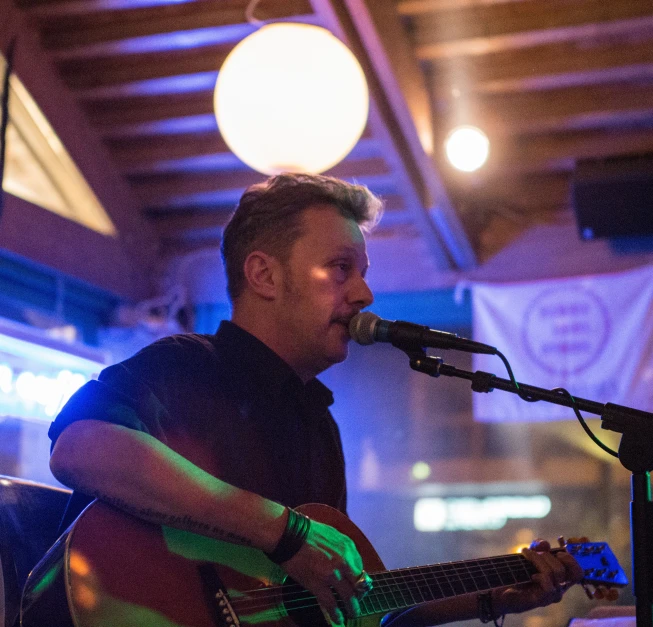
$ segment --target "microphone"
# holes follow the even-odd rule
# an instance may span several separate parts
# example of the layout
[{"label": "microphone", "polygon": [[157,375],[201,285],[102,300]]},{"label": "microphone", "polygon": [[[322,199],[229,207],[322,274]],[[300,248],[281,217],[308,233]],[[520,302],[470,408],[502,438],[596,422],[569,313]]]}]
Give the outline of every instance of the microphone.
[{"label": "microphone", "polygon": [[417,350],[429,347],[433,348],[457,350],[471,353],[490,354],[497,354],[497,348],[461,337],[455,334],[430,329],[426,326],[402,321],[393,321],[382,319],[370,311],[357,314],[352,318],[349,324],[349,332],[352,339],[362,345],[369,345],[378,342],[387,342],[403,350]]}]

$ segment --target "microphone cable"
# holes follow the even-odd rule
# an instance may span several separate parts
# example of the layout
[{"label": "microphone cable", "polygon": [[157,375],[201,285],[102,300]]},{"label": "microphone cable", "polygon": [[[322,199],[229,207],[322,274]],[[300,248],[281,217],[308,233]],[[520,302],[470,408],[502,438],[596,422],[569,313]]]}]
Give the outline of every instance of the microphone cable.
[{"label": "microphone cable", "polygon": [[[577,406],[575,399],[569,391],[561,387],[555,387],[549,391],[555,392],[567,397],[572,403],[571,408],[574,412],[583,429],[593,442],[606,453],[617,458],[619,457],[618,453],[606,445],[592,432]],[[508,360],[501,352],[497,350],[496,354],[503,361],[511,381],[517,391],[517,395],[523,400],[527,402],[537,402],[541,399],[536,399],[522,391],[514,376],[513,371]]]}]

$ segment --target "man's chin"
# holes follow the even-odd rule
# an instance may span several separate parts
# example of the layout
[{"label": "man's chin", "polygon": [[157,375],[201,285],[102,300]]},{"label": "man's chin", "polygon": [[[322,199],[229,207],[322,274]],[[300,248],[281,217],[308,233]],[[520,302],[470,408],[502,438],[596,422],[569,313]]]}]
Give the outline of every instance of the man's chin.
[{"label": "man's chin", "polygon": [[330,356],[330,360],[332,364],[336,364],[345,361],[348,356],[349,351],[346,343],[342,348],[342,349],[338,351],[334,351]]}]

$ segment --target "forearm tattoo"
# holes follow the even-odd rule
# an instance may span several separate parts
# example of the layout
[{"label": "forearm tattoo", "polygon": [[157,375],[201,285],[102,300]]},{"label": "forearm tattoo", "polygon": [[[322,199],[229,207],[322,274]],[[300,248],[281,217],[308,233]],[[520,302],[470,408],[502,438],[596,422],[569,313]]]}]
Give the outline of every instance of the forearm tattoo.
[{"label": "forearm tattoo", "polygon": [[119,498],[110,496],[95,490],[81,490],[106,503],[144,520],[158,524],[177,528],[233,543],[249,546],[253,545],[251,540],[239,535],[197,520],[188,515],[179,516],[165,513],[149,507],[145,508],[136,507]]}]

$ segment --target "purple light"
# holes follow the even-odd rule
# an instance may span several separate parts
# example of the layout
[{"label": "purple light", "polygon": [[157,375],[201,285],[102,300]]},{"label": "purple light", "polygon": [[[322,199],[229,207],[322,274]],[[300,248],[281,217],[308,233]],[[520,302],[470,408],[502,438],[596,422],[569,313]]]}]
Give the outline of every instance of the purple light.
[{"label": "purple light", "polygon": [[181,196],[166,201],[165,206],[167,207],[180,209],[187,206],[207,205],[218,206],[235,206],[244,192],[246,188],[235,188],[218,191],[214,191],[200,192],[196,194]]},{"label": "purple light", "polygon": [[247,166],[240,161],[233,153],[227,152],[217,154],[205,155],[180,159],[174,159],[143,165],[142,167],[136,166],[129,171],[130,174],[161,173],[170,172],[215,172],[241,170],[248,170]]},{"label": "purple light", "polygon": [[103,42],[61,50],[55,54],[59,60],[69,60],[94,56],[107,56],[123,54],[145,53],[189,49],[213,45],[234,44],[253,32],[256,28],[248,23],[242,23],[217,27],[212,27],[137,37],[123,40]]},{"label": "purple light", "polygon": [[130,9],[144,8],[188,3],[197,0],[68,0],[70,1],[33,7],[33,14],[39,17],[45,17],[53,15],[59,15],[64,12],[67,14],[85,14],[90,11],[95,12]]},{"label": "purple light", "polygon": [[217,131],[217,123],[214,115],[210,114],[197,115],[124,125],[116,129],[110,133],[111,137],[124,137],[134,135],[168,135],[172,134],[206,132]]},{"label": "purple light", "polygon": [[142,95],[162,95],[180,93],[186,93],[210,90],[214,89],[218,73],[215,71],[137,81],[126,84],[106,86],[79,90],[84,98],[123,97]]}]

